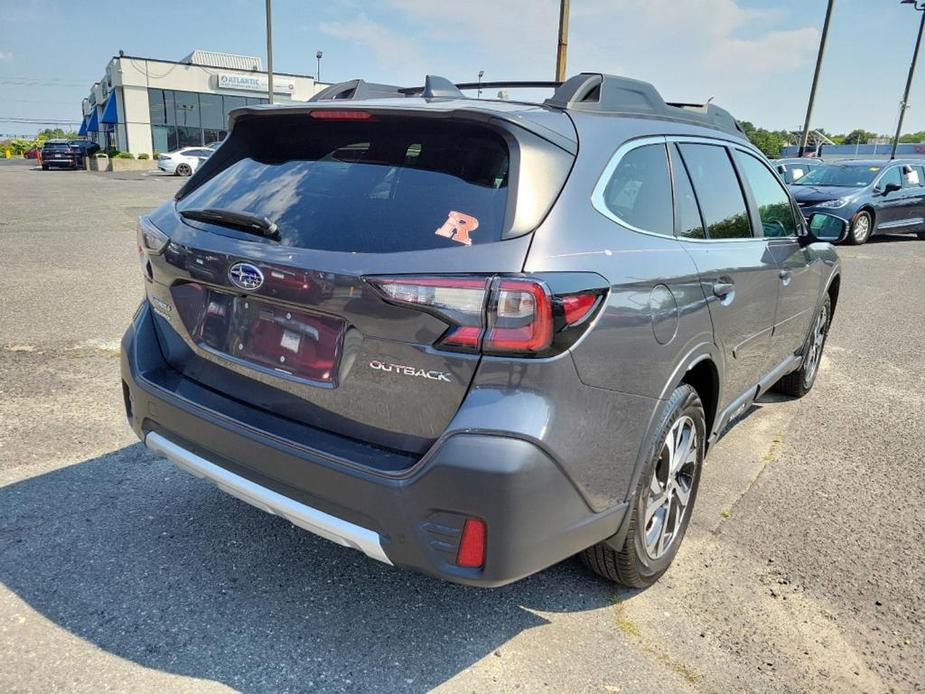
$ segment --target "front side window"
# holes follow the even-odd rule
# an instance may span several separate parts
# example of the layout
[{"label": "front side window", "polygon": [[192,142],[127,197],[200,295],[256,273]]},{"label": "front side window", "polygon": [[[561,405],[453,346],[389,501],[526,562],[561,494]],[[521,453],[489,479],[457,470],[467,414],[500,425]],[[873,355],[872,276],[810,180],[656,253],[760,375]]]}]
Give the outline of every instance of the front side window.
[{"label": "front side window", "polygon": [[798,227],[789,196],[770,171],[756,158],[737,149],[735,155],[756,203],[765,237],[784,237],[797,235]]},{"label": "front side window", "polygon": [[697,196],[710,239],[750,238],[752,234],[750,229],[747,210],[741,187],[726,148],[722,146],[690,143],[681,143],[679,147]]},{"label": "front side window", "polygon": [[608,209],[621,220],[638,229],[665,235],[673,235],[672,194],[665,147],[662,143],[642,146],[632,150],[623,156],[606,187],[603,194],[604,202]]},{"label": "front side window", "polygon": [[891,183],[902,186],[902,177],[899,167],[892,167],[886,171],[880,179],[877,184],[879,188],[884,189],[887,185]]}]

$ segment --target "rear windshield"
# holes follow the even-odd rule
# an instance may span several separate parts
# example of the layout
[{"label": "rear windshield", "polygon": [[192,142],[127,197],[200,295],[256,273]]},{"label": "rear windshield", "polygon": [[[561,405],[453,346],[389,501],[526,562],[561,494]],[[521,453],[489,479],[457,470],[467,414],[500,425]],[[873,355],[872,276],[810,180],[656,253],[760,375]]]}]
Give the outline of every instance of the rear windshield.
[{"label": "rear windshield", "polygon": [[43,146],[43,150],[60,151],[69,151],[70,147],[68,143],[65,142],[61,143],[52,143],[46,142]]},{"label": "rear windshield", "polygon": [[311,249],[350,252],[395,252],[487,243],[500,240],[504,225],[508,193],[509,150],[504,138],[489,128],[456,122],[408,118],[361,121],[333,121],[293,115],[242,119],[221,154],[231,157],[226,166],[183,197],[177,205],[179,210],[210,208],[250,213],[276,222],[281,244]]}]

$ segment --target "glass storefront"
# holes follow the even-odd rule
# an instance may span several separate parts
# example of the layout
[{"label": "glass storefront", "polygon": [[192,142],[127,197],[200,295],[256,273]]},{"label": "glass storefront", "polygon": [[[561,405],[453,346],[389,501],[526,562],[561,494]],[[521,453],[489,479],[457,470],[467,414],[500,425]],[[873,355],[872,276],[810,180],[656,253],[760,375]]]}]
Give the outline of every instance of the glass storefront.
[{"label": "glass storefront", "polygon": [[225,136],[228,112],[241,106],[269,103],[266,98],[224,95],[148,88],[148,92],[153,151],[158,154],[189,146],[201,146],[222,140]]}]

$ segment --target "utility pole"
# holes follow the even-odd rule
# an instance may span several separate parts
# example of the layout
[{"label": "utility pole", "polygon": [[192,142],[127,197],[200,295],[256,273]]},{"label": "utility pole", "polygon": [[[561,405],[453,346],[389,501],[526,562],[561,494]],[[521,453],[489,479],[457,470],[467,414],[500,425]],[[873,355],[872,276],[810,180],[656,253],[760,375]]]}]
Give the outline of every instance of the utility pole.
[{"label": "utility pole", "polygon": [[819,78],[825,49],[830,22],[835,2],[835,0],[828,0],[827,9],[817,57],[813,80],[806,113],[799,151],[799,156],[803,156],[807,143],[813,107]]},{"label": "utility pole", "polygon": [[320,66],[321,60],[323,56],[323,51],[319,50],[316,52],[317,68],[315,81],[318,82],[320,81]]},{"label": "utility pole", "polygon": [[560,9],[556,71],[556,81],[563,82],[566,78],[567,48],[568,40],[569,0],[560,0]]},{"label": "utility pole", "polygon": [[266,8],[266,26],[267,48],[268,78],[268,102],[273,105],[274,102],[273,68],[272,37],[272,25],[271,4],[272,0],[266,0],[265,6]]},{"label": "utility pole", "polygon": [[914,51],[908,74],[903,97],[900,106],[900,112],[896,131],[893,139],[890,160],[895,159],[899,137],[901,133],[905,112],[908,107],[908,101],[923,34],[923,29],[925,29],[925,4],[920,8],[917,2],[908,3],[904,1],[904,4],[913,4],[916,10],[920,11],[922,14]]}]

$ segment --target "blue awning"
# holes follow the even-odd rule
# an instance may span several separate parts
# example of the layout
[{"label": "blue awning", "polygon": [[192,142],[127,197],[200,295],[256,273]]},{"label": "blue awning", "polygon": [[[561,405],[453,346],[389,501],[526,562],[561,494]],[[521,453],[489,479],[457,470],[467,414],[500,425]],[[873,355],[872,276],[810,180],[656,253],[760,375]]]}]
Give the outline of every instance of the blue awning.
[{"label": "blue awning", "polygon": [[104,124],[114,124],[118,123],[118,117],[115,94],[111,94],[106,104],[100,121]]},{"label": "blue awning", "polygon": [[96,108],[94,107],[88,122],[87,128],[87,132],[99,132],[99,126],[97,112]]},{"label": "blue awning", "polygon": [[81,124],[78,134],[79,137],[84,137],[87,133],[87,129],[88,121],[87,117],[84,117]]}]

